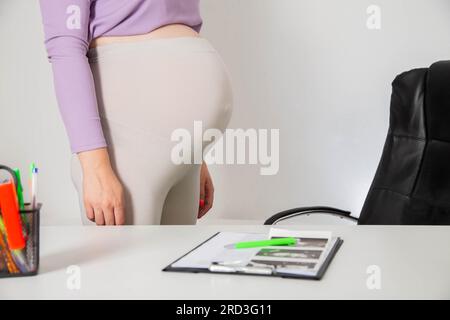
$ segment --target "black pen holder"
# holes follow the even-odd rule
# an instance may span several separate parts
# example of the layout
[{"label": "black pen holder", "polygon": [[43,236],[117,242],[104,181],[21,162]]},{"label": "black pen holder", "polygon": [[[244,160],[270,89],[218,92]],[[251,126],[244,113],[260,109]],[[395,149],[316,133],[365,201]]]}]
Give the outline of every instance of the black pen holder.
[{"label": "black pen holder", "polygon": [[[39,262],[39,239],[40,217],[40,210],[42,205],[40,203],[34,208],[29,204],[25,204],[25,208],[19,211],[22,223],[22,228],[25,240],[25,248],[18,250],[11,250],[8,245],[7,237],[6,233],[5,226],[0,224],[0,278],[12,277],[31,276],[38,274]],[[0,210],[0,217],[1,215],[1,208]]]}]

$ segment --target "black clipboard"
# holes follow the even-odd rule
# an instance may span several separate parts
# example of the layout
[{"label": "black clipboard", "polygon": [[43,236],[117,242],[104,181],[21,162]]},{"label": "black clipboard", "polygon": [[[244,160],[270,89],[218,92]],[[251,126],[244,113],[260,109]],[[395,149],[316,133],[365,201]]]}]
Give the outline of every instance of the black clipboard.
[{"label": "black clipboard", "polygon": [[258,276],[272,277],[276,277],[292,279],[300,279],[321,280],[332,261],[337,252],[340,248],[344,242],[341,238],[337,237],[336,241],[323,262],[322,265],[316,275],[304,275],[284,274],[279,272],[269,275],[265,274],[261,274],[241,272],[237,271],[232,273],[228,272],[221,272],[211,271],[207,268],[198,268],[176,267],[171,266],[178,261],[191,253],[221,233],[219,231],[186,253],[171,263],[162,270],[164,272],[174,272],[197,273],[203,273],[220,274],[235,275]]}]

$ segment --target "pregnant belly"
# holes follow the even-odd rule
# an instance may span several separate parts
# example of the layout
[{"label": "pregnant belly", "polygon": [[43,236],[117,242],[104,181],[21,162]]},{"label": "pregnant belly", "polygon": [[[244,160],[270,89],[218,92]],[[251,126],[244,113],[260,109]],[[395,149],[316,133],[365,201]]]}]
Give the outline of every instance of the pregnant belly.
[{"label": "pregnant belly", "polygon": [[160,38],[183,37],[199,37],[199,34],[189,26],[181,24],[171,24],[169,25],[163,26],[148,33],[140,35],[122,36],[110,36],[100,37],[95,39],[91,41],[90,48],[98,47],[105,44],[121,42],[130,42],[137,41],[145,39],[154,38]]}]

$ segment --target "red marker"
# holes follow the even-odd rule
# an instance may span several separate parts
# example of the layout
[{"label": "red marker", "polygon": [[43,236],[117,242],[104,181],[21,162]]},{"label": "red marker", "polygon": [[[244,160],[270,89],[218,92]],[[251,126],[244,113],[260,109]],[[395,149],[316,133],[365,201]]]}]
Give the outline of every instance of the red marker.
[{"label": "red marker", "polygon": [[203,208],[205,205],[205,200],[204,199],[200,199],[199,204],[200,208]]},{"label": "red marker", "polygon": [[21,220],[19,212],[19,207],[18,200],[15,186],[13,181],[5,183],[0,184],[0,210],[4,221],[8,243],[10,249],[12,250],[21,249],[25,248],[25,240],[23,236],[22,229]]}]

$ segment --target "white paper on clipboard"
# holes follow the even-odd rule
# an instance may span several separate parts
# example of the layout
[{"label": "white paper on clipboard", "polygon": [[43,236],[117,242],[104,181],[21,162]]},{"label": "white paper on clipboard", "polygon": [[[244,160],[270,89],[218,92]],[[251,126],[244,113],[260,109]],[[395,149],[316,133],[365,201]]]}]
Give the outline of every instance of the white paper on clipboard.
[{"label": "white paper on clipboard", "polygon": [[246,241],[254,241],[268,239],[268,234],[250,233],[226,232],[221,232],[205,243],[179,260],[172,264],[172,267],[179,268],[209,268],[212,262],[239,262],[246,265],[261,248],[255,248],[243,250],[227,249],[225,246],[236,243]]}]

